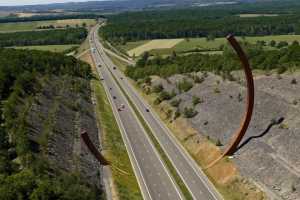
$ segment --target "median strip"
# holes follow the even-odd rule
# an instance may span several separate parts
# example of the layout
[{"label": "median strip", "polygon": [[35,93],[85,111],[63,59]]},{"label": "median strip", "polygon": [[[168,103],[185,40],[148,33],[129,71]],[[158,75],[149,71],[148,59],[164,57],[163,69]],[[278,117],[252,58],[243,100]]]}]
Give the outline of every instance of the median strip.
[{"label": "median strip", "polygon": [[[113,166],[112,171],[112,175],[114,186],[117,191],[116,195],[113,191],[113,196],[117,195],[119,199],[127,199],[138,200],[142,199],[142,195],[135,175],[122,137],[121,133],[119,129],[109,101],[104,88],[100,80],[95,68],[94,64],[91,59],[86,58],[87,59],[82,59],[88,62],[92,67],[93,72],[96,78],[91,81],[91,87],[94,93],[96,103],[95,107],[97,120],[99,123],[99,127],[102,134],[101,135],[103,142],[103,151],[106,158],[111,161]],[[121,169],[127,173],[125,173],[117,169]]]}]

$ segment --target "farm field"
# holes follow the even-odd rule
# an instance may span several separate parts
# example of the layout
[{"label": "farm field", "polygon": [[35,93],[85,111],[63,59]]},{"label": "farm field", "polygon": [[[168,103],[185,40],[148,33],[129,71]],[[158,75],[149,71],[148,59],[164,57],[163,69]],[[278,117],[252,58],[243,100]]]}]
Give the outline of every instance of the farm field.
[{"label": "farm field", "polygon": [[57,52],[63,52],[74,47],[78,47],[80,45],[45,45],[41,46],[27,46],[13,47],[11,48],[19,49],[36,50],[46,51]]},{"label": "farm field", "polygon": [[276,14],[240,14],[239,17],[243,18],[247,18],[260,17],[275,17],[280,15]]},{"label": "farm field", "polygon": [[147,43],[148,42],[150,41],[148,40],[140,40],[142,41],[133,42],[129,42],[125,45],[120,45],[116,47],[118,47],[126,51],[128,51],[138,47]]},{"label": "farm field", "polygon": [[145,51],[149,51],[155,49],[170,49],[174,47],[179,43],[183,41],[185,39],[159,39],[155,40],[152,40],[143,44],[143,45],[137,47],[126,52],[131,56],[136,55],[134,56],[139,56],[145,52]]},{"label": "farm field", "polygon": [[[195,49],[201,49],[206,53],[212,51],[212,53],[219,50],[219,46],[226,44],[227,42],[226,38],[217,38],[213,41],[209,41],[205,38],[192,38],[188,39],[180,39],[176,40],[177,42],[172,45],[167,46],[168,42],[166,41],[171,41],[171,44],[175,39],[154,40],[142,41],[132,42],[128,42],[126,45],[118,46],[127,52],[131,57],[135,53],[136,56],[140,56],[143,52],[148,51],[153,54],[159,54],[163,55],[172,53],[173,51],[178,52],[182,52],[189,51]],[[277,43],[281,41],[285,41],[291,44],[294,41],[300,41],[300,35],[278,35],[276,36],[266,36],[246,37],[242,39],[241,37],[236,37],[240,40],[244,40],[254,44],[258,41],[264,41],[268,44],[272,40],[276,41]],[[265,48],[271,48],[270,46]]]},{"label": "farm field", "polygon": [[53,20],[45,21],[25,22],[5,23],[0,23],[0,32],[10,32],[25,31],[29,31],[36,30],[41,26],[48,26],[52,25],[57,28],[62,27],[64,27],[68,25],[71,27],[75,27],[77,25],[81,26],[84,22],[88,26],[95,25],[96,23],[97,22],[93,19],[68,19],[66,20]]}]

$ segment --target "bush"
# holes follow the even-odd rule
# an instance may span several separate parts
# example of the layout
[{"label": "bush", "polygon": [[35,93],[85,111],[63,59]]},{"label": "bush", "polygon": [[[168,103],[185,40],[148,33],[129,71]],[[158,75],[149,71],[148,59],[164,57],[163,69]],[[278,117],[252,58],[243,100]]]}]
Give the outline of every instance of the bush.
[{"label": "bush", "polygon": [[179,109],[177,109],[174,114],[174,120],[176,120],[179,116],[180,118],[181,113],[180,113]]},{"label": "bush", "polygon": [[217,95],[218,94],[222,91],[220,91],[219,88],[215,88],[214,91]]},{"label": "bush", "polygon": [[278,74],[284,74],[282,73],[286,72],[287,69],[285,68],[287,67],[281,66],[279,68],[278,66],[277,73]]},{"label": "bush", "polygon": [[153,103],[155,104],[153,105],[159,105],[162,101],[161,102],[160,98],[156,98]]},{"label": "bush", "polygon": [[275,47],[276,45],[276,41],[272,40],[272,42],[271,40],[269,44],[271,47]]},{"label": "bush", "polygon": [[204,77],[199,78],[201,77],[197,76],[196,74],[193,78],[194,82],[199,84],[203,82],[204,81]]},{"label": "bush", "polygon": [[294,78],[293,80],[292,78],[291,84],[297,84],[297,80]]},{"label": "bush", "polygon": [[216,143],[216,146],[223,146],[223,145],[220,140],[219,138]]},{"label": "bush", "polygon": [[203,102],[203,100],[202,100],[198,97],[197,96],[193,96],[192,102],[194,106],[198,105],[198,104]]},{"label": "bush", "polygon": [[288,46],[288,42],[284,41],[280,41],[277,45],[277,48],[282,48]]},{"label": "bush", "polygon": [[154,93],[158,93],[162,92],[164,88],[163,88],[162,84],[158,84],[158,85],[153,86],[152,90]]},{"label": "bush", "polygon": [[166,91],[162,91],[159,96],[160,100],[162,101],[166,100],[170,100],[172,98],[171,94]]},{"label": "bush", "polygon": [[185,118],[192,118],[198,114],[198,112],[193,109],[195,108],[190,108],[186,107],[185,109],[184,107],[184,112],[183,113]]},{"label": "bush", "polygon": [[193,83],[190,82],[185,79],[184,80],[180,82],[177,84],[177,88],[178,88],[181,93],[182,91],[185,92],[189,91],[193,86]]},{"label": "bush", "polygon": [[178,107],[180,105],[181,101],[181,99],[176,99],[170,102],[171,106],[176,107]]},{"label": "bush", "polygon": [[146,77],[143,81],[145,84],[150,85],[151,85],[151,77],[147,76],[149,77]]}]

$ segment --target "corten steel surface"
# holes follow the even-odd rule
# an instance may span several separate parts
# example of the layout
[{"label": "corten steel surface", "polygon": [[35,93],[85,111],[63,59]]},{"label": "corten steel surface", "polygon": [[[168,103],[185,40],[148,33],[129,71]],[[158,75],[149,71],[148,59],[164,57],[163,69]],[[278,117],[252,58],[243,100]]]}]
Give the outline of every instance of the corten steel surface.
[{"label": "corten steel surface", "polygon": [[254,104],[254,84],[253,77],[249,62],[247,57],[245,53],[233,35],[228,35],[227,39],[233,48],[236,52],[242,64],[246,78],[247,82],[247,97],[246,108],[244,116],[241,121],[241,123],[240,127],[237,131],[233,136],[228,146],[225,150],[223,154],[217,159],[210,164],[209,164],[207,168],[211,167],[214,165],[224,157],[228,155],[232,155],[236,150],[237,149],[239,144],[244,136],[248,128],[252,116]]},{"label": "corten steel surface", "polygon": [[81,134],[81,137],[86,145],[90,151],[100,163],[102,165],[110,165],[110,162],[105,159],[94,145],[91,141],[89,137],[87,132],[85,131],[84,130]]}]

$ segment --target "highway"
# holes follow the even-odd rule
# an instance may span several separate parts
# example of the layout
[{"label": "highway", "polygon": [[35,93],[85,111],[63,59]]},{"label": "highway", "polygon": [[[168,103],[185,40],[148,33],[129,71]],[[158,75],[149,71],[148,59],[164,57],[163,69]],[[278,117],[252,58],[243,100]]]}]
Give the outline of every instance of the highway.
[{"label": "highway", "polygon": [[[97,38],[96,43],[97,48],[101,54],[101,58],[105,64],[120,82],[123,89],[130,98],[148,125],[175,168],[177,172],[184,182],[186,186],[189,190],[193,198],[199,200],[219,200],[223,199],[216,189],[206,176],[203,171],[199,168],[197,164],[177,140],[170,131],[151,108],[136,91],[123,74],[118,68],[113,69],[115,66],[110,59],[103,50],[103,47]],[[146,109],[151,110],[147,113]],[[95,35],[96,39],[99,35]],[[122,80],[119,78],[122,77]]]},{"label": "highway", "polygon": [[127,150],[144,199],[147,200],[183,200],[184,198],[178,187],[171,176],[153,145],[144,129],[130,105],[126,98],[113,78],[110,72],[107,64],[103,57],[105,53],[99,42],[97,34],[98,26],[91,31],[89,37],[92,50],[92,56],[96,65],[100,78],[102,78],[103,84],[113,109],[113,111],[122,134],[123,139]]}]

